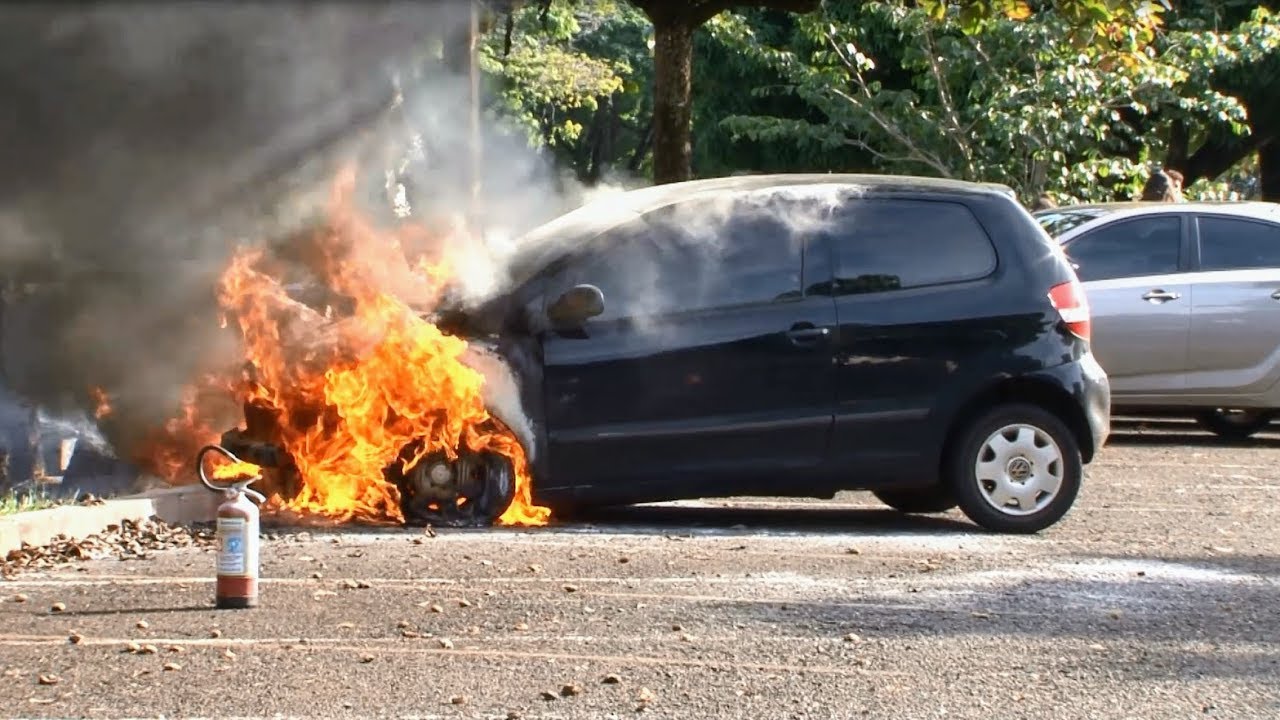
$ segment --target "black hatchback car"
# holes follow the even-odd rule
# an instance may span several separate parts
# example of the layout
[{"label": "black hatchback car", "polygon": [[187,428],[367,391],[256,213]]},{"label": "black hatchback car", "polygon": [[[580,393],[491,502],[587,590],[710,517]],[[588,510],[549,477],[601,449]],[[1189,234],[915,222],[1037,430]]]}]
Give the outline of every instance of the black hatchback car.
[{"label": "black hatchback car", "polygon": [[1005,192],[991,186],[920,178],[841,175],[774,175],[697,181],[631,191],[586,206],[528,234],[512,265],[512,290],[469,311],[444,312],[438,319],[447,330],[484,342],[514,369],[529,424],[535,500],[557,509],[731,495],[830,497],[839,490],[865,489],[902,512],[941,512],[957,506],[984,528],[1009,532],[1036,532],[1056,522],[1072,507],[1088,464],[1109,434],[1109,381],[1089,350],[1089,307],[1071,266],[1030,215]]}]

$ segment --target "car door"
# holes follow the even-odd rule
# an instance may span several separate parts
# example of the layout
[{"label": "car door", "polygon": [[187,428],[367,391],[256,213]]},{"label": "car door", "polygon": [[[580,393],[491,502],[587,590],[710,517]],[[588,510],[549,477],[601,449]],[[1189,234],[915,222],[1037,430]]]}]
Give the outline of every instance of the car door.
[{"label": "car door", "polygon": [[1185,388],[1191,311],[1191,286],[1184,271],[1189,267],[1190,242],[1182,213],[1164,213],[1125,218],[1090,229],[1066,243],[1065,250],[1085,288],[1092,314],[1092,348],[1110,378],[1112,389],[1117,395],[1180,392]]},{"label": "car door", "polygon": [[936,476],[936,453],[945,427],[929,420],[940,401],[962,385],[972,366],[970,358],[993,347],[992,334],[1001,335],[1004,328],[975,319],[1000,313],[999,302],[983,290],[998,261],[991,239],[965,204],[951,200],[883,197],[854,200],[843,207],[826,235],[834,267],[831,291],[836,299],[838,326],[836,357],[837,406],[832,442],[833,468],[844,468],[858,482],[905,481]]},{"label": "car door", "polygon": [[1280,225],[1261,220],[1204,214],[1197,216],[1199,256],[1198,271],[1188,277],[1192,287],[1189,392],[1251,393],[1265,390],[1277,380],[1276,370],[1280,357]]},{"label": "car door", "polygon": [[707,494],[720,487],[740,487],[818,466],[825,457],[833,405],[831,338],[835,319],[833,299],[804,293],[806,273],[829,271],[815,262],[801,235],[747,203],[734,209],[728,217],[714,217],[720,210],[695,204],[652,214],[607,234],[594,250],[574,261],[548,284],[548,303],[574,284],[591,283],[602,289],[605,311],[578,330],[547,333],[544,338],[545,405],[552,482],[623,499]]}]

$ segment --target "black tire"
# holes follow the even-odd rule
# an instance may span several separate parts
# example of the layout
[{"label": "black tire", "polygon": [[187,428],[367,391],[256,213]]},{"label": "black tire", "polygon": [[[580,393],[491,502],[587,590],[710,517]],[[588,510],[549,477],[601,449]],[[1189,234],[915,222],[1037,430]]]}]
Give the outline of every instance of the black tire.
[{"label": "black tire", "polygon": [[1232,412],[1222,408],[1200,412],[1196,417],[1198,424],[1203,428],[1225,439],[1232,440],[1245,440],[1268,427],[1277,415],[1273,411],[1247,410]]},{"label": "black tire", "polygon": [[[1041,407],[1019,403],[999,406],[974,418],[960,429],[946,462],[947,481],[961,509],[967,517],[983,528],[996,532],[1026,534],[1036,533],[1057,523],[1070,510],[1078,494],[1083,479],[1083,462],[1078,440],[1075,435],[1061,419]],[[1044,506],[1030,510],[1014,508],[998,509],[995,500],[988,500],[985,488],[995,486],[978,480],[976,466],[988,440],[1003,428],[1020,425],[1032,428],[1041,434],[1034,435],[1033,448],[1046,434],[1057,447],[1059,459],[1049,467],[1058,467],[1061,473],[1061,481],[1055,494],[1040,493],[1036,497],[1036,504],[1043,500]],[[1015,452],[1009,463],[1020,457],[1033,463],[1037,460],[1020,452]],[[989,455],[989,462],[998,460],[994,455]]]},{"label": "black tire", "polygon": [[945,485],[922,489],[873,491],[873,495],[882,502],[897,511],[908,514],[923,514],[947,512],[958,505],[949,487]]}]

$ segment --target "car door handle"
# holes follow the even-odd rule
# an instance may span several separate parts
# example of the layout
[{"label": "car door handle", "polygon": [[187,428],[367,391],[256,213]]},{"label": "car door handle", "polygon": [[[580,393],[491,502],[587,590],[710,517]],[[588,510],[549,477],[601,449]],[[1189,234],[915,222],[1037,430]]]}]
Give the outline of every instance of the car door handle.
[{"label": "car door handle", "polygon": [[1273,299],[1280,300],[1280,290],[1276,290],[1269,296]]},{"label": "car door handle", "polygon": [[1181,297],[1180,293],[1174,292],[1170,292],[1159,289],[1154,289],[1142,295],[1142,299],[1154,303],[1161,303],[1172,300],[1176,300]]},{"label": "car door handle", "polygon": [[791,327],[786,333],[791,342],[796,345],[811,344],[830,335],[830,329],[823,327],[816,327],[809,323],[799,323]]}]

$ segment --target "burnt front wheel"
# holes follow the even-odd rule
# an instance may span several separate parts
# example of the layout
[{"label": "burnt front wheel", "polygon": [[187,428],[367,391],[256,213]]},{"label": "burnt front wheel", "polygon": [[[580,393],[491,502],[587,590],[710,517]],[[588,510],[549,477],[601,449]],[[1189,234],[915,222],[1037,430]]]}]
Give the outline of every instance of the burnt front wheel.
[{"label": "burnt front wheel", "polygon": [[[402,462],[397,462],[387,471],[388,477],[400,490],[402,514],[407,525],[429,525],[453,527],[485,527],[493,524],[511,504],[515,491],[514,467],[509,459],[496,453],[462,453],[452,461],[442,451],[426,456],[406,472],[401,472]],[[413,451],[406,449],[409,458]]]},{"label": "burnt front wheel", "polygon": [[975,418],[963,429],[948,458],[948,479],[961,509],[972,521],[989,530],[1007,533],[1035,533],[1057,523],[1073,505],[1082,483],[1083,461],[1077,438],[1063,421],[1041,407],[1019,403],[997,407]]}]

